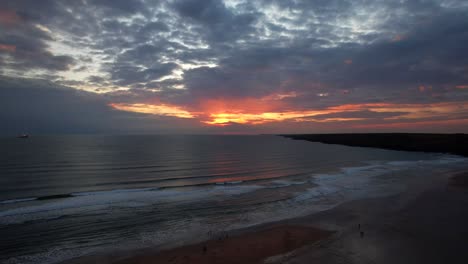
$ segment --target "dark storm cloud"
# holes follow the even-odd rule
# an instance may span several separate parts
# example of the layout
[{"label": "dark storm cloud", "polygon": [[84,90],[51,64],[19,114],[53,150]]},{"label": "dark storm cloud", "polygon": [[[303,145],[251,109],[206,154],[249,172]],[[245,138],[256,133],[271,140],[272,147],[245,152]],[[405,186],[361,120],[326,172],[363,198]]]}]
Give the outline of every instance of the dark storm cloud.
[{"label": "dark storm cloud", "polygon": [[53,40],[49,33],[42,30],[34,23],[41,18],[24,12],[11,9],[6,4],[6,7],[0,4],[0,9],[3,9],[4,15],[10,15],[12,18],[9,24],[7,20],[0,24],[0,45],[4,47],[11,47],[11,49],[4,49],[0,48],[0,58],[3,58],[3,66],[22,71],[32,69],[44,69],[54,71],[59,71],[68,70],[74,63],[74,59],[66,55],[55,55],[48,50],[47,42]]},{"label": "dark storm cloud", "polygon": [[106,79],[102,77],[98,76],[89,76],[87,80],[91,83],[102,83],[106,81]]},{"label": "dark storm cloud", "polygon": [[140,41],[146,41],[152,37],[154,35],[163,32],[169,32],[170,30],[168,25],[160,21],[155,21],[157,22],[151,22],[147,24],[140,28],[138,32],[137,37]]},{"label": "dark storm cloud", "polygon": [[183,48],[180,44],[175,43],[167,41],[162,41],[151,45],[147,44],[139,45],[135,47],[124,52],[118,56],[116,60],[116,64],[121,63],[131,63],[135,65],[143,65],[150,68],[153,64],[158,64],[159,56],[167,54],[171,52],[170,50],[177,50]]},{"label": "dark storm cloud", "polygon": [[252,24],[254,23],[259,14],[254,12],[240,14],[236,14],[231,10],[226,7],[223,1],[215,0],[198,1],[196,0],[177,0],[173,5],[173,7],[182,19],[185,19],[188,23],[192,23],[198,27],[198,31],[206,36],[209,41],[215,42],[232,41],[244,36],[253,30]]},{"label": "dark storm cloud", "polygon": [[[416,12],[418,20],[414,21],[409,18],[404,18],[407,28],[399,33],[403,35],[400,40],[394,33],[402,29],[399,26],[390,30],[384,30],[392,25],[385,24],[379,37],[369,43],[343,43],[333,47],[326,47],[327,43],[319,39],[320,34],[313,34],[308,37],[296,37],[294,42],[286,46],[274,47],[274,41],[250,44],[248,48],[242,46],[230,51],[228,56],[221,60],[218,68],[202,68],[186,71],[184,77],[187,87],[195,92],[204,96],[214,95],[257,95],[284,89],[298,90],[310,94],[313,98],[320,90],[313,87],[327,87],[330,92],[343,89],[352,90],[354,94],[360,93],[360,97],[355,99],[366,102],[387,100],[405,102],[421,102],[441,99],[422,95],[416,91],[420,85],[431,85],[433,89],[445,94],[445,98],[456,99],[450,93],[455,91],[447,91],[447,87],[453,87],[458,83],[468,83],[467,72],[468,51],[464,44],[468,41],[468,14],[465,9],[446,9],[428,2],[425,9],[423,1],[418,3],[397,6],[409,13]],[[338,11],[349,7],[345,5],[337,8]],[[388,15],[393,17],[392,10],[388,10]],[[466,95],[461,95],[460,100],[466,99]],[[376,97],[365,96],[377,93]],[[333,9],[337,4],[326,7]],[[414,93],[408,92],[412,88]]]},{"label": "dark storm cloud", "polygon": [[[95,96],[82,92],[71,90],[51,83],[43,80],[27,80],[9,79],[1,78],[0,83],[1,96],[0,99],[0,121],[2,124],[2,134],[14,134],[22,131],[30,133],[68,133],[75,131],[84,132],[96,132],[108,125],[109,119],[112,115],[111,111],[101,102]],[[107,123],[102,127],[99,123],[101,122]]]},{"label": "dark storm cloud", "polygon": [[113,66],[112,73],[112,79],[120,85],[128,85],[141,82],[147,82],[162,77],[171,73],[177,66],[177,64],[171,63],[166,63],[164,64],[155,64],[152,68],[148,68],[138,67],[127,65],[123,65]]},{"label": "dark storm cloud", "polygon": [[[305,1],[287,0],[225,1],[217,0],[125,1],[95,0],[57,1],[10,0],[0,3],[0,20],[0,72],[7,75],[14,71],[15,76],[48,76],[59,83],[79,87],[95,87],[117,94],[123,88],[129,90],[119,95],[118,101],[138,103],[141,98],[194,108],[202,99],[219,98],[261,98],[272,94],[295,92],[298,97],[284,99],[287,109],[323,109],[335,105],[385,102],[392,103],[427,103],[468,100],[468,93],[454,87],[468,85],[468,6],[465,1],[446,0],[434,1],[417,0],[411,1],[319,0]],[[386,118],[374,113],[360,113],[372,119]]]},{"label": "dark storm cloud", "polygon": [[90,0],[92,1],[88,1],[89,5],[93,5],[105,7],[115,12],[115,11],[120,12],[124,14],[130,14],[140,12],[140,11],[145,9],[144,4],[139,0]]},{"label": "dark storm cloud", "polygon": [[32,134],[90,133],[177,133],[178,129],[183,129],[188,132],[196,126],[187,127],[187,124],[182,124],[177,120],[168,117],[158,118],[150,115],[129,113],[114,110],[108,106],[109,98],[105,96],[72,89],[65,86],[61,86],[45,80],[8,78],[2,77],[0,81],[0,122],[2,128],[0,134],[7,135],[16,135],[24,132]]},{"label": "dark storm cloud", "polygon": [[417,83],[442,84],[466,82],[466,77],[462,74],[468,60],[468,53],[464,44],[468,39],[468,14],[464,11],[453,11],[437,15],[430,21],[421,24],[408,31],[402,40],[391,42],[381,42],[365,47],[359,48],[355,53],[350,55],[353,59],[353,63],[344,74],[344,80],[354,86],[365,85],[417,85]]}]

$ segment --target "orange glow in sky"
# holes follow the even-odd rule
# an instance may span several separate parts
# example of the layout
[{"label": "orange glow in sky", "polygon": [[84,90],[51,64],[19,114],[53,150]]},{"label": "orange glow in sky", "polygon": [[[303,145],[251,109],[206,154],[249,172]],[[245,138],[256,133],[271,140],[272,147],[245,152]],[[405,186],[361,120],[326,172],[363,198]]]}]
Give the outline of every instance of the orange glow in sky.
[{"label": "orange glow in sky", "polygon": [[455,119],[453,120],[445,120],[423,121],[401,122],[382,124],[365,124],[353,125],[354,128],[365,129],[395,129],[414,128],[418,128],[425,127],[430,128],[436,126],[448,126],[453,125],[468,124],[468,119]]},{"label": "orange glow in sky", "polygon": [[331,110],[313,110],[309,111],[297,111],[275,112],[269,112],[256,114],[244,113],[227,113],[209,114],[210,120],[206,121],[201,121],[207,124],[214,125],[219,125],[223,126],[228,125],[231,123],[245,124],[249,124],[253,125],[266,123],[273,122],[278,122],[288,120],[299,122],[312,122],[310,121],[319,122],[346,121],[361,120],[356,118],[335,118],[313,119],[314,116],[326,114],[337,113],[337,111]]},{"label": "orange glow in sky", "polygon": [[[383,122],[388,123],[404,122],[411,119],[413,122],[424,121],[431,118],[446,119],[461,118],[468,110],[468,104],[461,102],[426,104],[400,104],[384,103],[350,104],[339,105],[320,109],[295,109],[282,99],[296,96],[292,94],[288,95],[272,95],[260,98],[226,99],[207,99],[200,102],[198,106],[188,108],[167,104],[122,104],[116,103],[109,105],[117,110],[183,118],[195,118],[204,124],[216,126],[227,126],[233,124],[257,125],[266,123],[287,121],[298,122],[314,122],[318,123],[360,121],[372,119],[372,115],[367,117],[365,113],[383,114],[383,117],[375,118],[373,123]],[[385,113],[390,113],[386,118]],[[352,117],[346,115],[351,113]]]},{"label": "orange glow in sky", "polygon": [[200,101],[197,108],[207,115],[220,114],[232,114],[236,113],[260,114],[270,112],[274,112],[287,107],[285,99],[297,97],[296,92],[290,92],[288,93],[274,93],[270,95],[259,98],[250,97],[242,98],[221,98],[205,99]]},{"label": "orange glow in sky", "polygon": [[123,111],[141,113],[157,115],[162,116],[169,116],[181,118],[194,118],[195,116],[180,107],[163,104],[156,105],[154,104],[129,104],[117,103],[113,103],[109,105],[115,109]]}]

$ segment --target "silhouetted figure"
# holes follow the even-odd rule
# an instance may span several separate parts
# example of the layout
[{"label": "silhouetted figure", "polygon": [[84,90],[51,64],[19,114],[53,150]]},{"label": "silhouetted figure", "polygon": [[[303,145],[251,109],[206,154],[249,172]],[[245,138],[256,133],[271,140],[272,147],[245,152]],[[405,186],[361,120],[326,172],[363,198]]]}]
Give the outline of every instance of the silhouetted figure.
[{"label": "silhouetted figure", "polygon": [[207,247],[205,244],[203,247],[203,253],[206,254],[207,252]]},{"label": "silhouetted figure", "polygon": [[358,228],[360,231],[361,228],[361,224],[358,224]]},{"label": "silhouetted figure", "polygon": [[364,236],[364,232],[362,230],[360,233],[360,237],[363,238]]}]

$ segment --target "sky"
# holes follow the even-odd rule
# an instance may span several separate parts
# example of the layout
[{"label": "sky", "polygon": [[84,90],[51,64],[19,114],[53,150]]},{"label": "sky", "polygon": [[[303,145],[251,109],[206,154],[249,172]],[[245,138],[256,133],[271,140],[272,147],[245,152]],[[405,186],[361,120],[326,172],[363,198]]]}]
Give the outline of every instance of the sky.
[{"label": "sky", "polygon": [[33,134],[125,133],[230,134],[284,133],[414,132],[468,133],[468,2],[464,0],[251,0],[183,0],[152,1],[148,0],[1,0],[0,6],[0,134],[16,134],[25,132]]}]

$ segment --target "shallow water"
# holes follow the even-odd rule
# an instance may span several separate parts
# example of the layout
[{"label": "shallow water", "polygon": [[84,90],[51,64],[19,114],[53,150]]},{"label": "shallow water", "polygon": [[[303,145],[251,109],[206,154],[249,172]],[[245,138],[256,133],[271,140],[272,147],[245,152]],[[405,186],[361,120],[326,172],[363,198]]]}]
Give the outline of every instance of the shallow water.
[{"label": "shallow water", "polygon": [[59,137],[35,137],[25,140],[0,138],[2,149],[0,156],[0,261],[8,263],[54,263],[78,256],[98,252],[157,246],[165,247],[205,239],[214,234],[228,230],[307,214],[327,209],[352,199],[389,195],[403,191],[407,177],[423,177],[427,173],[453,170],[466,163],[466,159],[456,156],[350,147],[292,140],[274,136],[63,136]]}]

